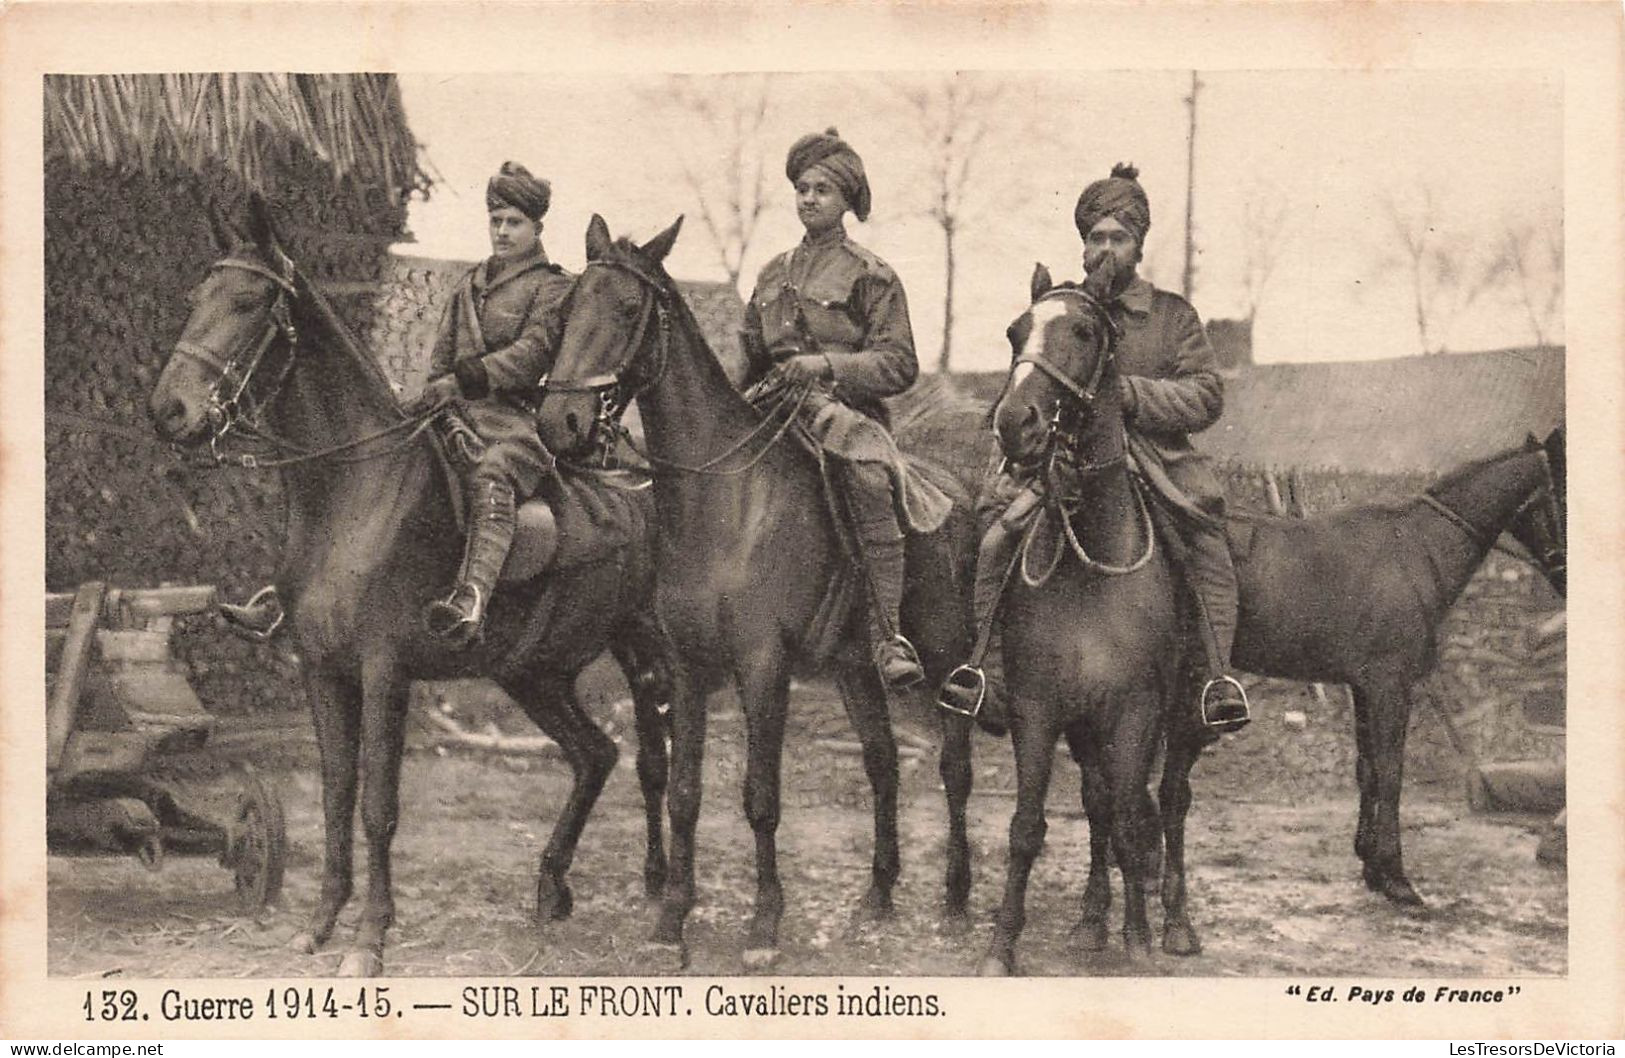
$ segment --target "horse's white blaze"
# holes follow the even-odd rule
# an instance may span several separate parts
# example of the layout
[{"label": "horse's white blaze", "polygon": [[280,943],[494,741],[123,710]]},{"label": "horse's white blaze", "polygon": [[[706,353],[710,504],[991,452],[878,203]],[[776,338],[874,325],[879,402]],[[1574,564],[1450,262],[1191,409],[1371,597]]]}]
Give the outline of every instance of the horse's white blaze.
[{"label": "horse's white blaze", "polygon": [[[1039,301],[1030,310],[1032,326],[1018,358],[1035,357],[1041,356],[1045,348],[1047,332],[1051,323],[1066,315],[1066,305],[1058,299]],[[1021,362],[1016,365],[1011,374],[1009,385],[1012,390],[1020,386],[1035,368],[1031,362]]]}]

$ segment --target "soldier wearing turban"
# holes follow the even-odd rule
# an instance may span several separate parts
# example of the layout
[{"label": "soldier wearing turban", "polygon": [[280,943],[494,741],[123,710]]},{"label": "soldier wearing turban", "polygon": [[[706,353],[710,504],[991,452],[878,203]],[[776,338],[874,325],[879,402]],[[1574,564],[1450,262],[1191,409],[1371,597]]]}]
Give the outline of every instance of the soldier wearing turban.
[{"label": "soldier wearing turban", "polygon": [[849,210],[861,221],[870,214],[871,193],[860,156],[832,129],[799,138],[788,151],[785,173],[796,190],[797,211],[806,233],[800,245],[772,259],[762,270],[748,304],[742,342],[747,357],[747,394],[763,405],[790,396],[801,401],[801,419],[835,464],[861,550],[871,605],[875,664],[888,688],[898,689],[920,683],[924,674],[913,647],[900,633],[899,612],[904,580],[903,530],[929,532],[941,525],[950,505],[946,497],[905,465],[886,427],[883,399],[902,393],[916,380],[918,369],[904,289],[895,272],[879,257],[847,238],[842,219]]},{"label": "soldier wearing turban", "polygon": [[[1140,471],[1160,494],[1183,543],[1183,573],[1196,599],[1208,672],[1197,707],[1207,725],[1233,731],[1246,723],[1248,714],[1245,692],[1230,672],[1230,658],[1237,620],[1237,582],[1223,524],[1224,499],[1221,485],[1206,456],[1193,446],[1188,436],[1212,425],[1223,411],[1223,386],[1214,354],[1196,310],[1182,296],[1156,288],[1135,272],[1151,222],[1150,203],[1133,166],[1118,164],[1107,178],[1089,184],[1078,197],[1073,218],[1084,245],[1083,264],[1088,273],[1106,265],[1114,268],[1113,297],[1107,311],[1119,330],[1115,346],[1130,451]],[[979,509],[990,524],[978,562],[978,609],[996,605],[1001,585],[986,582],[1009,567],[1007,555],[1022,527],[1011,520],[1019,496],[1033,494],[1029,484],[1002,470],[985,483]],[[1001,705],[989,697],[978,720],[991,729],[1002,729]],[[961,709],[970,703],[951,686],[944,690],[944,705]]]},{"label": "soldier wearing turban", "polygon": [[551,370],[557,340],[555,310],[571,287],[572,276],[548,259],[539,237],[551,197],[550,184],[511,160],[489,179],[485,196],[493,255],[464,274],[442,316],[432,353],[428,383],[407,410],[418,413],[448,404],[453,405],[485,445],[468,477],[469,534],[459,581],[449,596],[430,605],[425,615],[430,631],[460,646],[478,636],[484,612],[505,561],[516,527],[517,504],[532,496],[553,469],[553,461],[537,435],[533,409],[541,379]]}]

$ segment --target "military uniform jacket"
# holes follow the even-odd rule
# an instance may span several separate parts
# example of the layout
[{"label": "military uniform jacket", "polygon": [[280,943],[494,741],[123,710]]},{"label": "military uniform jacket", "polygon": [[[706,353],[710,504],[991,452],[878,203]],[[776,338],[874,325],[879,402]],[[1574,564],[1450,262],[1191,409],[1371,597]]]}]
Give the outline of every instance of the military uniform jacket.
[{"label": "military uniform jacket", "polygon": [[533,398],[538,382],[551,370],[558,336],[549,331],[558,325],[551,310],[561,302],[571,287],[572,276],[550,261],[539,248],[503,266],[494,257],[475,266],[463,277],[443,315],[431,357],[429,378],[455,372],[465,396],[478,401],[490,396],[516,402]]},{"label": "military uniform jacket", "polygon": [[1206,456],[1194,447],[1188,435],[1210,427],[1223,411],[1223,384],[1213,351],[1195,309],[1181,296],[1156,288],[1138,276],[1107,308],[1121,332],[1116,348],[1131,449],[1146,475],[1165,492],[1171,486],[1193,505],[1211,515],[1223,512],[1223,490]]},{"label": "military uniform jacket", "polygon": [[839,228],[815,240],[810,235],[797,247],[772,259],[763,269],[746,309],[743,344],[747,361],[746,386],[759,380],[778,362],[800,353],[824,354],[831,366],[834,398],[884,423],[883,399],[907,391],[919,373],[903,284],[882,259],[848,239]]}]

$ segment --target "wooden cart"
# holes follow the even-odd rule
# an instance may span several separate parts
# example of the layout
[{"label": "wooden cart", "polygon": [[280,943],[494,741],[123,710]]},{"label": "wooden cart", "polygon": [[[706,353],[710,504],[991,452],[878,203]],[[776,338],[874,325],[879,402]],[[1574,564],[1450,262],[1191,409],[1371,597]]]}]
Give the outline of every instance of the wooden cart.
[{"label": "wooden cart", "polygon": [[170,633],[175,616],[211,611],[216,597],[212,585],[120,590],[90,581],[71,593],[47,594],[47,842],[50,853],[64,855],[132,855],[154,870],[170,855],[211,855],[232,873],[238,897],[247,911],[257,911],[276,899],[282,883],[286,851],[283,807],[275,791],[249,769],[237,769],[238,792],[234,809],[224,821],[187,808],[179,783],[164,776],[164,764],[204,748],[215,723],[170,652]]}]

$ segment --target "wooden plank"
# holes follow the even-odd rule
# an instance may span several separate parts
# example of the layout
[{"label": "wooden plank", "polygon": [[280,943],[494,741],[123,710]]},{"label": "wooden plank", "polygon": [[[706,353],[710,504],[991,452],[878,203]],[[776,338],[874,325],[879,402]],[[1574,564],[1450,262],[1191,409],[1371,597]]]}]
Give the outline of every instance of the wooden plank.
[{"label": "wooden plank", "polygon": [[74,726],[80,703],[80,694],[92,651],[93,634],[100,619],[106,590],[105,582],[93,581],[81,585],[75,594],[72,613],[54,688],[49,701],[47,720],[47,761],[48,773],[55,771]]},{"label": "wooden plank", "polygon": [[[156,617],[201,613],[209,610],[215,605],[217,590],[214,585],[186,585],[155,588],[119,589],[106,593],[102,617],[115,620],[127,617],[133,620],[144,620]],[[73,611],[75,597],[74,593],[47,593],[46,598],[46,627],[61,627],[67,624]]]}]

